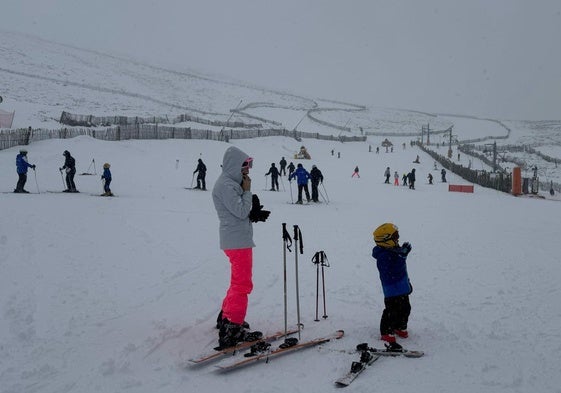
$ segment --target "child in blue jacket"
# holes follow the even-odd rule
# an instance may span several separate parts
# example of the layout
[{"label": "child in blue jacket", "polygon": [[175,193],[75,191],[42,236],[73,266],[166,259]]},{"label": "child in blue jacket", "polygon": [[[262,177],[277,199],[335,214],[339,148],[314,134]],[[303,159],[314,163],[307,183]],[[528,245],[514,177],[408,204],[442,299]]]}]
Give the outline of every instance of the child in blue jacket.
[{"label": "child in blue jacket", "polygon": [[372,251],[372,255],[376,260],[383,291],[385,308],[382,314],[380,324],[381,340],[388,342],[388,348],[395,350],[402,349],[396,342],[395,334],[402,338],[408,338],[407,326],[411,308],[408,295],[413,291],[409,279],[407,269],[406,260],[412,246],[407,242],[400,247],[398,227],[391,223],[383,223],[373,232],[374,240],[376,244]]},{"label": "child in blue jacket", "polygon": [[18,176],[18,180],[15,190],[14,188],[14,193],[30,193],[24,189],[27,180],[27,176],[28,168],[35,170],[36,166],[28,163],[27,158],[27,150],[22,149],[16,157],[16,167]]},{"label": "child in blue jacket", "polygon": [[110,184],[112,180],[112,177],[110,169],[110,164],[106,162],[103,166],[104,169],[103,174],[101,177],[102,180],[104,180],[104,189],[105,193],[100,196],[113,196],[113,195],[110,188]]}]

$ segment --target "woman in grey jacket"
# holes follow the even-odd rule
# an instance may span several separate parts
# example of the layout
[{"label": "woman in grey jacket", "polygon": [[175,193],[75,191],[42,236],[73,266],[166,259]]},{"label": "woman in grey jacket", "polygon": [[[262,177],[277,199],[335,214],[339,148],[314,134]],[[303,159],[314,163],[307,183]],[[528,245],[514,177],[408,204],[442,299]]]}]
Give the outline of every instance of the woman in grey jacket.
[{"label": "woman in grey jacket", "polygon": [[217,325],[219,329],[219,347],[223,348],[233,346],[242,341],[252,340],[260,338],[261,332],[247,332],[244,324],[248,303],[248,296],[251,292],[253,287],[252,278],[252,248],[254,247],[252,222],[263,221],[267,219],[269,212],[262,210],[257,197],[251,194],[251,179],[247,176],[252,165],[252,158],[238,148],[232,146],[227,149],[223,157],[222,172],[215,184],[212,193],[213,200],[219,219],[219,227],[220,247],[229,259],[231,266],[231,273],[230,286],[223,301]]}]

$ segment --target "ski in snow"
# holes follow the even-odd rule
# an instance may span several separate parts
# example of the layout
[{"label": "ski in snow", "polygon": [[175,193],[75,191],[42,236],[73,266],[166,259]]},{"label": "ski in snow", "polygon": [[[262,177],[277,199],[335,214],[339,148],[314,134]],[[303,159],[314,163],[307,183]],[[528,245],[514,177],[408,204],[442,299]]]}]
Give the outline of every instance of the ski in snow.
[{"label": "ski in snow", "polygon": [[340,387],[345,387],[351,384],[358,376],[363,371],[381,357],[379,354],[375,354],[367,350],[363,350],[361,353],[360,361],[356,362],[357,361],[352,362],[351,368],[349,372],[342,377],[335,381],[335,384]]},{"label": "ski in snow", "polygon": [[[252,341],[242,342],[235,346],[222,349],[215,350],[211,352],[204,354],[198,356],[189,360],[192,366],[200,365],[208,363],[212,361],[217,360],[227,355],[233,355],[237,352],[250,348],[254,345],[259,342],[272,342],[284,337],[285,337],[285,331],[280,331],[269,335],[265,336],[257,340]],[[298,329],[288,330],[287,335],[291,335],[297,333]]]},{"label": "ski in snow", "polygon": [[272,350],[265,346],[264,352],[258,352],[252,351],[246,354],[243,359],[239,360],[237,359],[229,364],[221,364],[216,366],[220,372],[226,372],[235,370],[258,362],[261,360],[268,362],[271,358],[298,351],[299,350],[319,345],[330,341],[334,339],[341,339],[344,335],[344,330],[339,330],[334,333],[325,337],[317,338],[302,342],[299,342],[293,345],[288,346],[282,345]]},{"label": "ski in snow", "polygon": [[425,352],[421,351],[404,349],[397,350],[381,349],[369,347],[367,343],[364,343],[357,345],[357,351],[362,351],[366,350],[372,353],[382,356],[387,356],[396,357],[401,356],[411,358],[418,358],[423,356]]},{"label": "ski in snow", "polygon": [[395,357],[400,356],[414,358],[418,358],[424,355],[424,352],[420,351],[413,351],[405,349],[396,350],[380,349],[369,347],[367,343],[364,343],[357,345],[356,350],[361,353],[360,361],[352,363],[350,371],[340,378],[335,381],[335,384],[340,387],[345,387],[349,385],[367,368],[382,356],[390,356]]}]

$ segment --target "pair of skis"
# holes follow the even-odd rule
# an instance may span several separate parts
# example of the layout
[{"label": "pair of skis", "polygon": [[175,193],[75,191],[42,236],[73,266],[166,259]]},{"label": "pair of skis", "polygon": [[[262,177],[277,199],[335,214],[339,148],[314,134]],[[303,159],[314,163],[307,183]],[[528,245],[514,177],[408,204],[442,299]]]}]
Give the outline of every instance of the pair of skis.
[{"label": "pair of skis", "polygon": [[384,356],[389,356],[394,357],[401,356],[411,358],[418,358],[423,356],[425,352],[419,351],[413,351],[404,349],[398,350],[380,349],[369,347],[367,343],[357,345],[356,349],[360,354],[360,360],[352,363],[350,371],[340,378],[335,381],[335,384],[340,387],[345,387],[351,384],[363,371],[369,367],[380,358]]},{"label": "pair of skis", "polygon": [[[256,363],[263,360],[267,362],[272,358],[322,344],[330,341],[334,339],[340,339],[344,334],[343,330],[338,330],[333,334],[309,340],[299,342],[295,339],[287,338],[284,332],[279,332],[263,337],[259,340],[248,342],[244,342],[232,347],[216,350],[210,353],[199,356],[190,360],[191,365],[196,366],[204,365],[223,358],[229,355],[232,356],[237,353],[241,352],[245,352],[243,356],[232,357],[232,361],[215,365],[221,373],[235,370]],[[280,339],[285,337],[285,341],[273,349],[271,343]],[[299,330],[289,330],[288,335],[296,334]]]}]

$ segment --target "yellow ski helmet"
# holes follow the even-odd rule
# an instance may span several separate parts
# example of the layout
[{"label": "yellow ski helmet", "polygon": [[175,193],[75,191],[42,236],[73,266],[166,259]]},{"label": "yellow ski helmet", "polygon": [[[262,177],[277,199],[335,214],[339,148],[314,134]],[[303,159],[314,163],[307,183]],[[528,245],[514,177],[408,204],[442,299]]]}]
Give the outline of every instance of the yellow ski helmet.
[{"label": "yellow ski helmet", "polygon": [[108,163],[104,163],[103,166],[104,169],[106,169],[110,168],[110,164]]},{"label": "yellow ski helmet", "polygon": [[384,223],[374,230],[373,235],[374,240],[377,245],[381,247],[388,248],[399,246],[398,242],[399,238],[399,234],[397,226],[391,223]]}]

